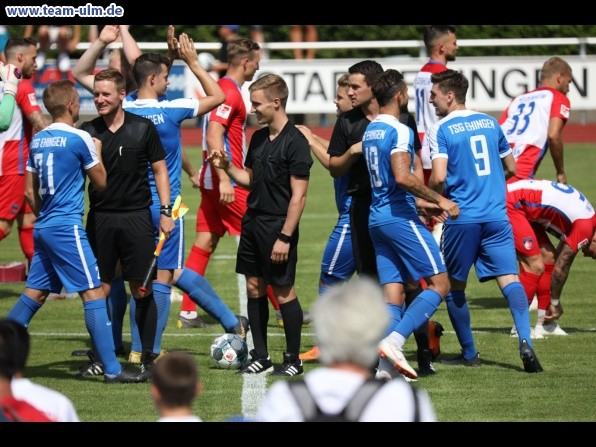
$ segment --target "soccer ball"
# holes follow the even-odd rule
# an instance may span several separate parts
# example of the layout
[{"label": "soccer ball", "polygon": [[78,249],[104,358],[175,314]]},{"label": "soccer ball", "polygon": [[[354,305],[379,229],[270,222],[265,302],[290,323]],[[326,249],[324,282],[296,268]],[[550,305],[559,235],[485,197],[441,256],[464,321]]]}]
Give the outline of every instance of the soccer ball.
[{"label": "soccer ball", "polygon": [[202,52],[198,54],[197,58],[199,63],[206,71],[210,71],[216,61],[215,57],[210,53],[206,52]]},{"label": "soccer ball", "polygon": [[239,335],[227,333],[216,338],[213,342],[210,349],[211,362],[216,368],[225,369],[239,369],[245,364],[248,358],[248,348],[246,342]]}]

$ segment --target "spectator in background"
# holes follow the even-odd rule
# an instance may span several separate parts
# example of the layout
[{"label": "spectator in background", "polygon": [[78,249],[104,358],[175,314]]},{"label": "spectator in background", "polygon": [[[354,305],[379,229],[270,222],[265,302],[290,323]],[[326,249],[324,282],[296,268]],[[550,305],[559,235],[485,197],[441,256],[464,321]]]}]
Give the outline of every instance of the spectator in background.
[{"label": "spectator in background", "polygon": [[203,422],[200,418],[193,414],[192,405],[194,400],[202,392],[202,385],[199,380],[197,364],[191,355],[183,352],[172,352],[154,366],[152,381],[150,391],[154,404],[160,416],[157,422]]},{"label": "spectator in background", "polygon": [[0,321],[0,421],[25,422],[54,422],[41,411],[36,408],[26,401],[18,399],[12,394],[11,383],[18,368],[17,366],[19,354],[18,349],[18,324],[5,319]]},{"label": "spectator in background", "polygon": [[[317,340],[320,347],[320,359],[322,366],[306,374],[304,381],[319,408],[326,414],[338,414],[371,376],[371,372],[378,359],[378,346],[389,323],[389,316],[381,288],[373,281],[360,278],[347,283],[334,285],[318,298],[313,307],[313,322]],[[435,413],[427,393],[421,390],[416,390],[417,400],[410,384],[399,378],[387,382],[377,390],[363,410],[358,421],[363,422],[409,422],[417,420],[424,422],[436,422]],[[288,381],[278,381],[270,387],[258,411],[257,420],[265,422],[303,422],[305,418],[292,392]]]},{"label": "spectator in background", "polygon": [[228,68],[228,51],[227,47],[229,42],[236,40],[239,38],[238,32],[240,28],[240,25],[219,25],[217,31],[218,35],[221,40],[221,46],[219,53],[218,62],[211,67],[211,71],[215,71],[218,75],[220,79],[225,76]]},{"label": "spectator in background", "polygon": [[265,38],[263,30],[263,25],[250,25],[250,32],[251,40],[257,43],[260,47],[260,59],[265,60],[269,59],[269,51],[262,47],[265,42]]},{"label": "spectator in background", "polygon": [[[81,25],[62,25],[60,26],[40,25],[37,31],[37,39],[39,44],[39,48],[36,61],[39,71],[43,70],[45,64],[47,51],[51,48],[52,44],[56,43],[58,50],[57,67],[62,74],[67,73],[70,68],[70,59],[69,55],[75,52],[81,36]],[[33,25],[25,25],[24,37],[31,37],[33,33]]]},{"label": "spectator in background", "polygon": [[[315,25],[290,25],[290,41],[295,43],[304,42],[318,42],[318,31]],[[315,59],[315,49],[311,48],[304,50],[300,48],[294,48],[293,51],[295,59]]]},{"label": "spectator in background", "polygon": [[58,422],[79,422],[79,418],[73,404],[69,398],[57,391],[47,387],[34,383],[28,379],[24,378],[24,371],[26,366],[26,362],[30,351],[30,335],[25,327],[11,320],[6,320],[1,323],[11,326],[14,331],[15,336],[14,341],[15,345],[15,372],[11,384],[12,393],[15,398],[29,403],[46,414],[47,417]]}]

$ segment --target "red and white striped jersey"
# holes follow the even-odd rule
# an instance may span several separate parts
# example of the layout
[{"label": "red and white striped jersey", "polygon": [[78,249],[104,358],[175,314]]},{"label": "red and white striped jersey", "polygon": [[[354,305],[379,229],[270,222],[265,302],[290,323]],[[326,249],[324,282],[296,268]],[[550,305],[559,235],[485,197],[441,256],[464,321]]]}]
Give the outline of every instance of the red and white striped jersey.
[{"label": "red and white striped jersey", "polygon": [[[24,175],[26,163],[29,153],[29,144],[31,140],[33,129],[31,123],[26,117],[33,112],[41,110],[37,102],[36,94],[32,84],[29,80],[23,79],[19,84],[16,97],[16,106],[10,126],[5,132],[0,132],[0,175]],[[0,101],[1,99],[4,82],[0,80]]]},{"label": "red and white striped jersey", "polygon": [[529,221],[541,225],[547,231],[568,244],[576,254],[586,244],[590,242],[596,226],[596,215],[593,206],[581,192],[569,185],[559,183],[548,180],[521,180],[507,185],[507,209],[522,209]]},{"label": "red and white striped jersey", "polygon": [[[222,124],[225,128],[223,143],[225,152],[231,163],[240,169],[244,169],[244,161],[246,153],[246,145],[245,130],[247,115],[246,105],[242,96],[241,87],[235,81],[227,77],[219,79],[218,83],[224,92],[226,97],[225,102],[205,115],[203,126],[203,163],[199,173],[199,180],[201,188],[210,189],[217,189],[219,184],[219,179],[212,164],[207,162],[208,148],[206,139],[208,124],[211,121],[216,121]],[[232,185],[236,186],[235,182],[232,181]]]},{"label": "red and white striped jersey", "polygon": [[424,169],[431,169],[432,165],[428,140],[425,137],[431,127],[440,119],[436,114],[435,107],[429,102],[431,87],[432,89],[431,75],[440,72],[447,70],[447,66],[436,60],[429,60],[420,70],[417,74],[414,81],[416,112],[416,123],[420,140],[422,145],[421,158]]},{"label": "red and white striped jersey", "polygon": [[499,122],[509,142],[517,163],[516,178],[533,178],[542,160],[548,149],[548,126],[551,118],[559,118],[566,122],[570,115],[570,101],[564,94],[554,88],[540,87],[532,91],[518,96],[512,100],[509,106],[500,117]]}]

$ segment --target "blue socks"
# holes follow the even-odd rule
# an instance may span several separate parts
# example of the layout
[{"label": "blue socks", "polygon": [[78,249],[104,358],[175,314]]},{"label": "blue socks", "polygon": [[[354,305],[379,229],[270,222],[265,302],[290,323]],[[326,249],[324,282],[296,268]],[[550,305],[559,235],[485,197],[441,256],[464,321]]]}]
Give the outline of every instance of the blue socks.
[{"label": "blue socks", "polygon": [[23,293],[10,311],[6,318],[16,322],[27,328],[31,320],[37,311],[41,308],[41,304],[30,298]]},{"label": "blue socks", "polygon": [[115,349],[119,351],[124,351],[122,332],[123,325],[128,299],[123,278],[122,276],[112,279],[110,293],[107,300],[110,313],[110,318],[112,325],[112,331]]},{"label": "blue socks", "polygon": [[531,337],[531,332],[528,301],[524,289],[520,282],[512,282],[503,288],[502,292],[507,301],[516,327],[518,332],[519,344],[521,349],[521,341],[525,339],[527,342],[529,347],[533,348]]},{"label": "blue socks", "polygon": [[401,306],[395,305],[397,304],[385,303],[388,309],[390,314],[390,320],[389,325],[384,335],[384,337],[388,336],[391,332],[396,331],[399,324],[404,314],[406,307],[405,303]]},{"label": "blue socks", "polygon": [[170,297],[171,291],[171,286],[167,284],[159,282],[153,282],[153,289],[154,297],[157,308],[157,316],[158,314],[155,342],[153,348],[153,353],[158,354],[161,352],[161,345],[163,333],[164,332],[168,321],[171,305],[171,301]]},{"label": "blue socks", "polygon": [[459,342],[462,348],[462,354],[465,359],[469,360],[475,357],[477,353],[471,327],[471,323],[469,307],[465,297],[465,291],[460,290],[449,292],[446,298],[446,303],[449,317],[452,325],[456,333]]},{"label": "blue socks", "polygon": [[441,302],[441,298],[439,294],[433,290],[429,289],[426,289],[419,294],[406,311],[403,316],[395,331],[401,335],[406,339],[418,328],[425,322],[429,320],[436,311]]},{"label": "blue socks", "polygon": [[112,336],[111,324],[108,318],[106,299],[98,299],[83,303],[86,327],[90,335],[93,346],[100,359],[104,366],[104,374],[111,375],[118,375],[121,371],[121,366],[117,360],[114,351],[114,342]]},{"label": "blue socks", "polygon": [[226,305],[217,294],[205,278],[197,273],[187,268],[184,268],[178,280],[174,285],[189,295],[192,301],[194,302],[219,322],[226,331],[233,329],[237,326],[238,320],[236,316]]}]

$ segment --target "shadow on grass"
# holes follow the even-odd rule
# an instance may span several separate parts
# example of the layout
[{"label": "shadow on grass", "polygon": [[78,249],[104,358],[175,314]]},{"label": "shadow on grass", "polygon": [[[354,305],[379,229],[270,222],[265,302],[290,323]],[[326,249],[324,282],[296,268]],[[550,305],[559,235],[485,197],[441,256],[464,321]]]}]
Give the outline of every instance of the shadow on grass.
[{"label": "shadow on grass", "polygon": [[481,368],[484,366],[491,366],[506,369],[517,371],[525,372],[520,358],[519,364],[513,365],[513,364],[496,361],[489,359],[483,358],[480,352],[481,365],[473,367],[472,366],[456,365],[446,365],[441,363],[441,360],[450,358],[458,356],[460,352],[456,353],[441,353],[440,358],[433,363],[436,364],[441,365],[442,368],[449,369],[462,370],[468,368]]}]

